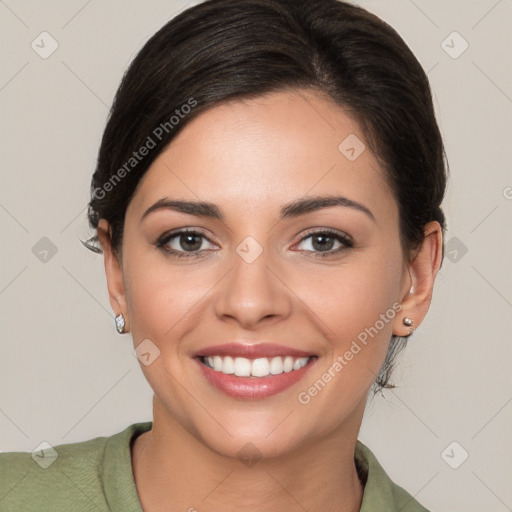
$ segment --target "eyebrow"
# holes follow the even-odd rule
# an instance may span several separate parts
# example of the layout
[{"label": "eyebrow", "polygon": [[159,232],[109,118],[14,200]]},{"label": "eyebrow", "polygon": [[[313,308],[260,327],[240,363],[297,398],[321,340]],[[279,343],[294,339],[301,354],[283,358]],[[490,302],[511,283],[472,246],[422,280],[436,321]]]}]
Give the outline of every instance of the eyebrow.
[{"label": "eyebrow", "polygon": [[[280,220],[295,218],[308,213],[325,208],[336,206],[341,206],[351,208],[366,214],[371,220],[376,221],[375,217],[369,208],[358,202],[342,196],[326,195],[328,196],[318,196],[305,198],[292,201],[284,205],[280,211]],[[224,214],[218,206],[212,203],[197,201],[170,200],[167,198],[162,198],[147,209],[143,214],[141,218],[141,223],[150,213],[160,210],[172,210],[200,217],[206,217],[220,220],[224,220]]]}]

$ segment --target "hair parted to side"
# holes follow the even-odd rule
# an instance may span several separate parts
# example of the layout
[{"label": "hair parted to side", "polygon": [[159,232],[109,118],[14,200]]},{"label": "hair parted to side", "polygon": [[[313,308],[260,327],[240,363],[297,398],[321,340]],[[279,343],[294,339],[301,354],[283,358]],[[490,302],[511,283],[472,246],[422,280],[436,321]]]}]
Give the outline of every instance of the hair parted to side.
[{"label": "hair parted to side", "polygon": [[[441,205],[445,192],[447,172],[442,138],[436,121],[428,78],[418,61],[396,31],[376,16],[359,7],[337,0],[209,0],[180,13],[152,36],[134,59],[123,78],[114,100],[100,146],[96,170],[93,175],[88,213],[89,225],[95,230],[101,218],[108,220],[112,247],[121,259],[124,221],[126,210],[139,182],[154,160],[189,122],[203,112],[226,101],[251,98],[279,90],[312,89],[341,106],[359,122],[369,146],[385,170],[399,208],[401,242],[405,257],[411,260],[424,238],[423,228],[430,220],[438,221],[444,232],[445,220]],[[384,364],[375,382],[375,390],[391,386],[389,379],[395,360],[407,339],[393,336]],[[95,252],[102,252],[96,235],[83,244]]]}]

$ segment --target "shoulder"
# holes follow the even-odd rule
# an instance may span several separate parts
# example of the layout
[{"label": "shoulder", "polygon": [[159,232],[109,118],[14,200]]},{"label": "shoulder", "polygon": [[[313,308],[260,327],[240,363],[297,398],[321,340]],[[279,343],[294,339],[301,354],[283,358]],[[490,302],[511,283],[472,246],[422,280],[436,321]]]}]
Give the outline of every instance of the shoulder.
[{"label": "shoulder", "polygon": [[356,463],[360,472],[366,475],[367,480],[364,491],[363,500],[360,512],[369,512],[375,510],[382,512],[393,512],[397,511],[406,512],[430,512],[404,489],[393,482],[382,467],[373,453],[369,448],[359,441],[357,441],[355,455]]},{"label": "shoulder", "polygon": [[0,509],[8,511],[21,510],[40,510],[51,509],[55,510],[73,509],[74,505],[86,504],[90,496],[96,497],[101,494],[101,483],[98,470],[101,464],[107,437],[100,437],[88,441],[52,447],[48,445],[33,453],[25,452],[0,453]]},{"label": "shoulder", "polygon": [[108,446],[114,456],[113,449],[126,457],[126,450],[129,458],[129,441],[133,433],[148,424],[133,424],[124,430],[110,437],[99,437],[82,442],[52,446],[45,444],[39,450],[32,452],[14,452],[0,453],[0,510],[7,512],[16,511],[37,511],[84,510],[109,511],[104,490],[105,478],[105,465],[111,464],[105,454]]}]

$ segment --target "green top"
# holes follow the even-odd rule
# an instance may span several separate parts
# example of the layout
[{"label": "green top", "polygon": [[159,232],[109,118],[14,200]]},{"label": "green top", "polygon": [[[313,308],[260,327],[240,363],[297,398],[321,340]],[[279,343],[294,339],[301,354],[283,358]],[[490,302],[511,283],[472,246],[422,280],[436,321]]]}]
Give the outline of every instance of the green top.
[{"label": "green top", "polygon": [[[143,512],[138,496],[132,470],[130,444],[138,435],[151,429],[152,422],[131,424],[125,430],[110,437],[98,437],[87,441],[60,445],[53,447],[41,445],[39,451],[0,453],[0,512],[7,512],[86,512]],[[366,480],[361,512],[429,512],[404,490],[392,482],[370,450],[358,440],[356,447],[355,457],[359,472]]]}]

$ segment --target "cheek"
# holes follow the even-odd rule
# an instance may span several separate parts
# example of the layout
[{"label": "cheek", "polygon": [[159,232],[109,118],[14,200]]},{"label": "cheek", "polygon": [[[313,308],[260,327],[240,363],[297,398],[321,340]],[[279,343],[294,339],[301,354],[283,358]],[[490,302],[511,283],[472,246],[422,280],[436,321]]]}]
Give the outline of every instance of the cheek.
[{"label": "cheek", "polygon": [[177,277],[175,270],[170,267],[162,256],[150,247],[145,247],[141,240],[133,240],[128,233],[125,239],[125,251],[126,257],[124,263],[125,288],[130,325],[130,329],[136,346],[142,339],[149,338],[159,346],[158,340],[160,340],[186,312],[187,292],[191,287],[185,287],[182,280]]},{"label": "cheek", "polygon": [[[291,287],[295,290],[299,290],[298,294],[309,309],[315,313],[324,325],[324,333],[335,349],[343,347],[347,340],[355,337],[366,328],[373,326],[382,315],[393,316],[396,311],[401,279],[401,262],[399,254],[376,254],[367,254],[363,257],[356,257],[337,267],[324,267],[301,273],[295,277],[295,284]],[[386,322],[383,329],[385,335],[391,331],[391,322]],[[378,327],[383,327],[379,321]]]},{"label": "cheek", "polygon": [[[393,322],[401,308],[398,299],[401,270],[399,256],[374,256],[371,263],[366,261],[327,272],[322,280],[318,280],[315,293],[308,292],[312,302],[307,305],[322,319],[316,325],[323,325],[323,334],[329,341],[330,353],[320,360],[318,369],[313,376],[305,381],[297,396],[297,401],[308,414],[305,422],[318,433],[324,433],[342,423],[358,405],[364,403],[369,389],[375,380],[384,361],[392,333]],[[316,423],[314,418],[323,417],[322,423]]]},{"label": "cheek", "polygon": [[177,277],[174,272],[168,271],[160,265],[145,265],[140,259],[139,262],[131,267],[127,265],[127,287],[126,291],[131,330],[136,344],[139,339],[148,338],[154,340],[156,344],[166,336],[180,320],[184,318],[197,298],[197,292],[189,279],[182,280]]},{"label": "cheek", "polygon": [[131,331],[136,345],[143,339],[149,338],[163,351],[177,351],[179,347],[174,343],[168,343],[172,340],[179,339],[185,329],[200,322],[204,304],[219,277],[215,269],[206,265],[191,265],[187,263],[181,265],[167,261],[164,255],[141,247],[141,241],[130,248],[131,252],[126,251],[127,257],[124,265],[127,303]]},{"label": "cheek", "polygon": [[[318,402],[328,406],[324,401],[335,396],[337,403],[351,404],[357,398],[362,399],[367,389],[374,381],[384,361],[392,333],[394,320],[401,308],[399,301],[399,294],[401,271],[401,256],[399,251],[390,251],[385,254],[380,253],[368,254],[353,264],[347,264],[336,269],[328,269],[314,279],[315,286],[311,287],[311,276],[303,282],[302,297],[308,297],[307,305],[319,318],[317,324],[322,326],[323,334],[328,341],[330,351],[323,360],[318,372],[325,375],[325,381],[334,382],[328,385],[332,392],[322,393],[322,398]],[[344,413],[342,407],[337,414]]]}]

